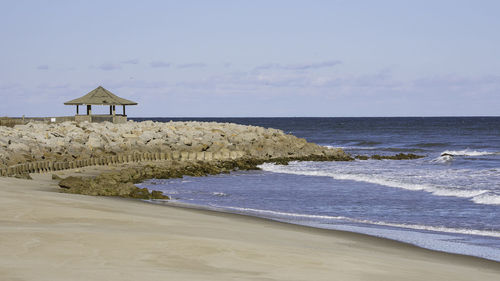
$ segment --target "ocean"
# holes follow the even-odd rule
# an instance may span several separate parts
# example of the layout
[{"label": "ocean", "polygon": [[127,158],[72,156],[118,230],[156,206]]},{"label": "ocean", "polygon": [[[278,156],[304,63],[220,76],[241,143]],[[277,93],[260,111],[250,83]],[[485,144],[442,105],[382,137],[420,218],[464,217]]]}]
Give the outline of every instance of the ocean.
[{"label": "ocean", "polygon": [[260,171],[238,171],[228,174],[205,177],[185,177],[181,179],[154,179],[143,182],[141,186],[163,191],[176,202],[209,209],[261,217],[269,219],[321,228],[351,231],[405,242],[425,248],[480,257],[500,261],[500,117],[416,117],[392,118],[135,118],[135,120],[178,121],[186,120],[228,122],[276,128],[324,146],[340,147],[352,155],[392,155],[398,153],[411,153],[426,156],[416,160],[358,160],[350,162],[292,162],[288,165],[263,164]]}]

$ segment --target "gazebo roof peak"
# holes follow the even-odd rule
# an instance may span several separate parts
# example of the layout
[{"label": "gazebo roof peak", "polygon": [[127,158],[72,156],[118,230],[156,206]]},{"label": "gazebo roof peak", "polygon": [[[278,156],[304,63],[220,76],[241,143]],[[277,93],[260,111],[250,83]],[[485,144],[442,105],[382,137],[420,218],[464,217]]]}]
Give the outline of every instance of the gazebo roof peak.
[{"label": "gazebo roof peak", "polygon": [[80,105],[84,104],[89,105],[137,105],[137,103],[117,96],[104,88],[105,87],[99,86],[98,87],[85,95],[81,97],[64,103],[66,105]]}]

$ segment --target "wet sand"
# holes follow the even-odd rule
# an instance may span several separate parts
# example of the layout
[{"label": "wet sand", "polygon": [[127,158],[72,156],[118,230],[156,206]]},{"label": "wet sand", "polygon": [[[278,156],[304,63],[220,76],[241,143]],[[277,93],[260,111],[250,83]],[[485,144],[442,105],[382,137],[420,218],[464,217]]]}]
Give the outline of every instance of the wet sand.
[{"label": "wet sand", "polygon": [[[0,177],[0,280],[231,280],[476,280],[498,280],[500,276],[500,263],[477,258],[432,251],[393,241],[347,232],[317,229],[238,215],[150,204],[139,201],[59,193],[56,182],[50,179],[50,174],[35,174],[32,181]],[[96,174],[99,170],[87,168],[83,174]]]}]

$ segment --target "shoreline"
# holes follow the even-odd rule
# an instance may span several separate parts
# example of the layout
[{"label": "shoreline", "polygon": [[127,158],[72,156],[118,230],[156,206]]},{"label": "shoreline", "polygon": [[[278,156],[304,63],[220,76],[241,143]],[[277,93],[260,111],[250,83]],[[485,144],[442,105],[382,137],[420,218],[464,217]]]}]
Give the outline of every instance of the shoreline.
[{"label": "shoreline", "polygon": [[[57,182],[51,179],[49,174],[36,174],[33,180],[0,178],[0,209],[5,216],[0,225],[1,238],[0,243],[0,275],[9,280],[135,280],[139,279],[164,280],[166,276],[175,280],[329,280],[333,278],[346,280],[443,280],[447,278],[457,280],[496,280],[500,273],[500,266],[498,262],[475,257],[439,252],[392,240],[344,231],[320,229],[243,215],[173,206],[157,206],[148,202],[127,199],[78,195],[58,192]],[[82,172],[94,173],[106,167],[96,167]]]},{"label": "shoreline", "polygon": [[[282,221],[277,219],[262,217],[256,215],[234,212],[229,211],[216,207],[212,208],[199,205],[173,201],[171,200],[162,201],[140,200],[145,203],[150,204],[154,204],[164,206],[166,207],[179,208],[204,212],[204,211],[217,214],[219,213],[231,216],[232,215],[253,218],[259,220],[261,220],[294,226],[308,228],[325,231],[329,231],[343,233],[348,236],[353,235],[359,235],[378,239],[385,240],[413,247],[418,249],[435,252],[451,255],[455,255],[477,259],[479,259],[495,263],[500,267],[500,261],[484,257],[465,254],[454,252],[448,252],[446,251],[423,247],[412,243],[390,238],[368,234],[360,232],[330,228],[325,228],[302,224],[297,224],[292,222]],[[440,233],[439,231],[433,231],[432,232]],[[475,235],[478,236],[482,235]]]}]

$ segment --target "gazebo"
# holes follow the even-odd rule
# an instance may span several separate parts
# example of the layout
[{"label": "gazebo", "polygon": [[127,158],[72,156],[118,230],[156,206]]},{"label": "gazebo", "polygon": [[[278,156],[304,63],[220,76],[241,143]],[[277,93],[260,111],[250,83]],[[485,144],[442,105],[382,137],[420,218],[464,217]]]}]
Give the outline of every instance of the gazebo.
[{"label": "gazebo", "polygon": [[[80,122],[84,121],[93,122],[100,122],[107,121],[115,123],[123,123],[127,121],[127,117],[125,109],[125,105],[137,105],[137,103],[117,96],[101,86],[100,86],[87,94],[81,97],[64,103],[66,105],[76,105],[76,110],[75,121]],[[110,107],[109,115],[92,115],[92,105],[109,105]],[[79,105],[87,105],[86,110],[86,115],[79,115]],[[116,105],[123,105],[123,115],[116,114]]]}]

